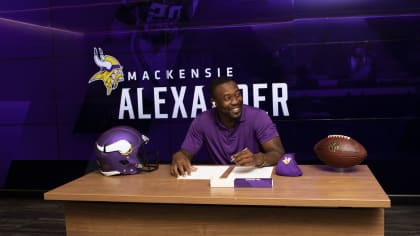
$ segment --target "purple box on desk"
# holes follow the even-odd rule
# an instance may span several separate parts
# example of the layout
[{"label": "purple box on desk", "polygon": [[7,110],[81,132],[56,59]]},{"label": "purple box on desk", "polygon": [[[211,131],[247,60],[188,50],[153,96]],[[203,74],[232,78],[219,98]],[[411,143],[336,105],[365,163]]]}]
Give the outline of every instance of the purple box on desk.
[{"label": "purple box on desk", "polygon": [[234,181],[234,187],[247,187],[266,188],[272,188],[273,184],[273,182],[272,178],[236,178]]}]

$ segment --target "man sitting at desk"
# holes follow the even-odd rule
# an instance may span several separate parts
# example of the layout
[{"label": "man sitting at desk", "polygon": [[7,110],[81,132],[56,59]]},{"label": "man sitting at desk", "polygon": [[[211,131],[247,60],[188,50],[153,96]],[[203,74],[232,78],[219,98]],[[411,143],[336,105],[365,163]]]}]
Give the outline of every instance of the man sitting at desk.
[{"label": "man sitting at desk", "polygon": [[223,165],[233,163],[244,166],[251,166],[262,167],[276,164],[280,158],[285,152],[282,143],[275,125],[265,111],[247,105],[243,105],[243,99],[237,84],[234,80],[222,77],[212,80],[210,88],[211,101],[213,108],[198,115],[192,122],[187,133],[180,150],[172,155],[171,174],[175,176],[190,174],[194,169],[191,164],[192,157],[200,150],[202,143],[206,145],[210,157],[214,163]]}]

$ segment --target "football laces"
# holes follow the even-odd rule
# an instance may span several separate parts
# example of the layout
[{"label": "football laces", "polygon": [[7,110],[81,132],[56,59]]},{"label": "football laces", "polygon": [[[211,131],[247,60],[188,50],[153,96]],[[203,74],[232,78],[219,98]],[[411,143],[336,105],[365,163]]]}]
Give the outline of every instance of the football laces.
[{"label": "football laces", "polygon": [[328,135],[328,138],[343,138],[348,140],[352,139],[348,136],[335,134],[331,135]]}]

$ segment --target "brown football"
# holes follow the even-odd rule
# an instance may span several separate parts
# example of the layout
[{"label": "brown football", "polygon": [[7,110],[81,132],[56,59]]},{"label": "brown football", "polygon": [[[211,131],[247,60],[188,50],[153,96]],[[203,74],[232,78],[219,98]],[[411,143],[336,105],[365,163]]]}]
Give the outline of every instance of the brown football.
[{"label": "brown football", "polygon": [[328,165],[332,167],[339,168],[347,168],[356,165],[360,164],[367,156],[367,152],[365,148],[356,140],[344,135],[330,135],[320,140],[314,147],[314,151],[317,157],[323,162]]}]

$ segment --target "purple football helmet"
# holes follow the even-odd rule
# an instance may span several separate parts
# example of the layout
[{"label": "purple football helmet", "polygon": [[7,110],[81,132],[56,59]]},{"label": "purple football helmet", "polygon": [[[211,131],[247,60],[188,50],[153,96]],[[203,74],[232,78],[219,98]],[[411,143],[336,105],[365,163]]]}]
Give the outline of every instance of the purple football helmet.
[{"label": "purple football helmet", "polygon": [[139,158],[140,153],[143,146],[150,140],[134,128],[127,126],[118,126],[110,129],[101,134],[97,140],[95,146],[95,152],[96,160],[99,166],[101,173],[106,176],[121,175],[127,175],[136,174],[140,172],[143,166]]}]

